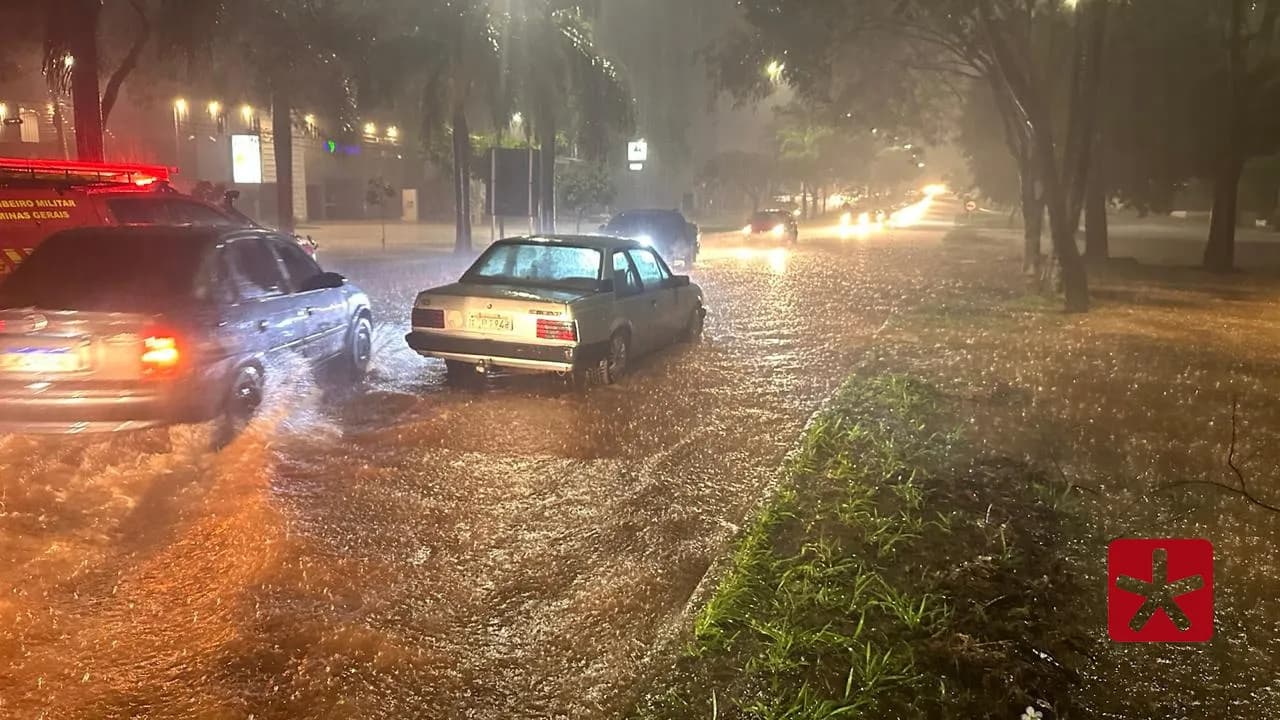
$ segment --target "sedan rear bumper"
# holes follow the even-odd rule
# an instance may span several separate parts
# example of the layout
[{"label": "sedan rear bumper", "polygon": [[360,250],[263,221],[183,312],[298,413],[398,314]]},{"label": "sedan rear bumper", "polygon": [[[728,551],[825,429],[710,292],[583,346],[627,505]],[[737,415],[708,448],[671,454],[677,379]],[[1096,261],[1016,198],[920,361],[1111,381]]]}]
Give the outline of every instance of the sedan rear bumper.
[{"label": "sedan rear bumper", "polygon": [[603,344],[599,347],[589,345],[555,346],[471,338],[463,338],[415,330],[406,336],[407,344],[421,355],[462,362],[530,370],[557,372],[569,372],[591,366],[599,362],[607,348]]},{"label": "sedan rear bumper", "polygon": [[205,395],[187,386],[179,393],[177,385],[148,386],[143,384],[116,386],[75,385],[68,388],[66,383],[55,383],[43,388],[39,383],[25,384],[1,383],[0,388],[0,433],[59,434],[126,431],[178,422],[187,422],[209,419],[209,404],[201,400]]}]

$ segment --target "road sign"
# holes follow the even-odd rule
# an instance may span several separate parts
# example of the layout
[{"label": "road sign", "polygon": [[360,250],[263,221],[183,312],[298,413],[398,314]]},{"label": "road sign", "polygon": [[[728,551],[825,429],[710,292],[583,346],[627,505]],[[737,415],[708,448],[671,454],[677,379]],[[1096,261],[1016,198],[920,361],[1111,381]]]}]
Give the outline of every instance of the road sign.
[{"label": "road sign", "polygon": [[648,160],[648,154],[647,141],[643,140],[632,141],[628,143],[628,162],[634,164],[638,163],[643,164]]},{"label": "road sign", "polygon": [[965,207],[966,211],[970,212],[974,212],[978,208],[978,204],[974,200],[970,200],[965,203]]}]

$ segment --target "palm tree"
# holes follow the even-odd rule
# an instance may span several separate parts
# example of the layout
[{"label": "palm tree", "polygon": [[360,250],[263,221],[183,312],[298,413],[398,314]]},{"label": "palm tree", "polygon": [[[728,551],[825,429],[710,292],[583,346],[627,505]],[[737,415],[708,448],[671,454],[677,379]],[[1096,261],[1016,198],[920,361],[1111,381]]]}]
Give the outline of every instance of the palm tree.
[{"label": "palm tree", "polygon": [[[102,160],[104,156],[104,129],[124,81],[137,66],[151,33],[147,9],[141,0],[129,0],[127,7],[117,4],[105,9],[101,0],[48,0],[43,7],[34,10],[25,8],[14,9],[18,16],[9,18],[11,28],[41,27],[43,47],[43,71],[52,93],[71,93],[76,131],[77,155],[81,160]],[[119,64],[109,76],[104,91],[99,95],[100,52],[98,38],[105,12],[125,11],[134,17],[136,28],[128,50]]]},{"label": "palm tree", "polygon": [[341,125],[351,126],[354,115],[354,91],[350,61],[363,41],[362,24],[357,16],[332,3],[310,0],[161,0],[156,31],[166,45],[187,52],[191,66],[207,73],[208,67],[218,67],[220,76],[246,78],[248,94],[270,99],[276,167],[278,224],[281,230],[292,231],[296,222],[293,211],[293,110],[301,104],[322,108]]},{"label": "palm tree", "polygon": [[513,89],[520,105],[528,107],[540,150],[539,184],[540,192],[539,224],[542,232],[555,232],[555,163],[559,127],[571,124],[579,146],[589,159],[602,160],[606,155],[610,131],[627,131],[634,122],[633,103],[613,64],[596,49],[586,15],[589,3],[554,0],[521,1],[513,11],[509,0],[506,16],[508,24],[507,65],[512,71]]},{"label": "palm tree", "polygon": [[455,198],[455,249],[459,252],[471,251],[471,168],[473,151],[469,113],[478,108],[490,111],[495,127],[506,117],[507,99],[500,67],[498,30],[485,0],[455,0],[445,3],[400,0],[399,5],[383,6],[383,33],[369,50],[362,74],[362,98],[373,104],[412,103],[421,119],[421,134],[428,143],[446,128],[451,138],[451,160]]}]

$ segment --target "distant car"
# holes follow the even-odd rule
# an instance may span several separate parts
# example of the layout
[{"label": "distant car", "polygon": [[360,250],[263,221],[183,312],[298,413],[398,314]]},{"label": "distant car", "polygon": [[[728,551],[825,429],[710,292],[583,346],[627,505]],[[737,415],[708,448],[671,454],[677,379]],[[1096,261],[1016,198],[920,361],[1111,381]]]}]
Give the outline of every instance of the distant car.
[{"label": "distant car", "polygon": [[666,259],[691,266],[696,260],[700,250],[700,232],[696,224],[690,223],[679,210],[633,210],[618,214],[600,229],[606,234],[617,237],[629,238],[655,249]]},{"label": "distant car", "polygon": [[519,371],[552,372],[571,376],[581,383],[611,384],[625,375],[631,359],[681,339],[693,339],[701,334],[706,313],[702,290],[685,276],[675,275],[654,249],[628,238],[557,236],[507,239],[491,245],[457,283],[420,293],[412,311],[412,331],[406,339],[410,347],[424,356],[444,359],[451,379],[463,379],[496,368]]},{"label": "distant car", "polygon": [[126,430],[167,423],[221,419],[233,430],[249,420],[262,398],[263,384],[275,358],[290,352],[318,364],[336,364],[353,380],[365,375],[372,348],[372,319],[368,297],[338,274],[326,272],[288,237],[252,228],[139,227],[71,229],[50,237],[0,285],[0,430],[14,432],[73,432]]},{"label": "distant car", "polygon": [[742,230],[743,237],[750,240],[759,239],[766,239],[774,241],[783,241],[793,245],[798,242],[799,231],[797,221],[793,213],[785,210],[766,210],[755,213],[748,224]]}]

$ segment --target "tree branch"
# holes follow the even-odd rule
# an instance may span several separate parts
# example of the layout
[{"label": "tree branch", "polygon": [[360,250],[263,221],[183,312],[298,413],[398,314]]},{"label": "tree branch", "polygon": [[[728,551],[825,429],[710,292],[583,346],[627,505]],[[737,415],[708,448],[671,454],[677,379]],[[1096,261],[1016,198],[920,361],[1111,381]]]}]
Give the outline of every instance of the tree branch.
[{"label": "tree branch", "polygon": [[136,68],[143,50],[151,35],[151,24],[144,8],[139,0],[130,0],[130,3],[137,15],[140,23],[139,29],[130,48],[121,63],[111,75],[104,89],[101,101],[102,126],[106,126],[111,112],[115,105],[122,85],[127,76]]},{"label": "tree branch", "polygon": [[1249,490],[1244,473],[1236,462],[1238,430],[1238,399],[1233,397],[1232,401],[1231,422],[1231,431],[1227,459],[1227,465],[1239,483],[1238,487],[1215,481],[1207,480],[1187,480],[1168,483],[1156,489],[1161,490],[1187,486],[1209,486],[1240,496],[1252,504],[1270,511],[1280,513],[1280,507],[1269,503],[1259,498]]}]

